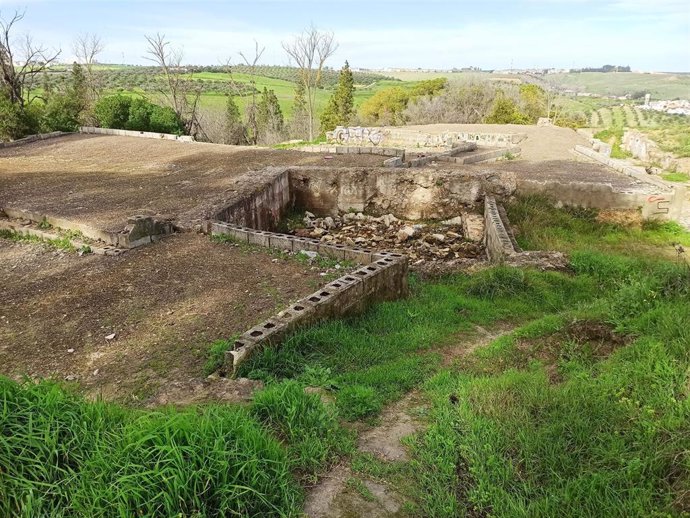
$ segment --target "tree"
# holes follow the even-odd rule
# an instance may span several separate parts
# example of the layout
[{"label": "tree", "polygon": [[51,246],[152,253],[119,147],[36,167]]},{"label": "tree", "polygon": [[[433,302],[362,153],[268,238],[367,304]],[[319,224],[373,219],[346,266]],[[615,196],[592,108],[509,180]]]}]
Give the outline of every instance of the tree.
[{"label": "tree", "polygon": [[164,82],[165,87],[157,89],[183,126],[184,133],[194,136],[201,130],[198,119],[199,102],[202,90],[201,83],[184,78],[187,71],[182,65],[183,51],[171,47],[169,42],[165,40],[165,35],[158,33],[154,36],[145,36],[148,43],[147,59],[153,62],[162,69],[165,81]]},{"label": "tree", "polygon": [[308,124],[308,114],[306,104],[304,85],[299,81],[295,89],[295,94],[293,104],[293,113],[290,125],[290,133],[292,137],[303,139],[307,137],[309,129]]},{"label": "tree", "polygon": [[525,114],[520,112],[517,103],[512,99],[503,94],[499,94],[495,100],[491,112],[484,122],[494,124],[529,124],[530,122],[528,118]]},{"label": "tree", "polygon": [[264,142],[271,143],[276,140],[280,140],[283,131],[284,121],[281,109],[277,98],[273,90],[268,90],[264,87],[257,109],[257,124],[260,139]]},{"label": "tree", "polygon": [[353,115],[354,109],[354,80],[347,60],[340,72],[338,85],[335,91],[330,97],[326,108],[321,116],[321,132],[332,131],[337,125],[348,126]]},{"label": "tree", "polygon": [[229,95],[226,103],[225,122],[225,134],[224,141],[226,144],[239,145],[245,143],[246,139],[245,130],[239,108],[233,96]]},{"label": "tree", "polygon": [[257,119],[257,106],[256,95],[258,91],[256,87],[256,75],[255,73],[256,67],[266,47],[260,47],[259,43],[255,40],[255,49],[253,58],[251,60],[242,52],[239,53],[249,70],[249,75],[251,90],[251,103],[247,106],[246,111],[247,126],[250,134],[250,142],[255,145],[258,142],[259,130]]},{"label": "tree", "polygon": [[410,97],[407,91],[399,87],[393,87],[378,91],[361,105],[360,110],[362,117],[370,123],[380,124],[384,125],[388,124],[393,125],[401,124],[405,122],[404,112],[408,104]]},{"label": "tree", "polygon": [[24,17],[24,13],[15,12],[12,18],[7,20],[0,17],[0,87],[5,90],[11,103],[18,104],[22,111],[26,105],[30,104],[35,97],[31,97],[31,92],[34,88],[38,79],[57,59],[61,51],[50,51],[44,46],[35,44],[30,35],[26,35],[17,43],[13,36],[13,29]]},{"label": "tree", "polygon": [[529,119],[531,123],[536,123],[539,118],[548,114],[547,109],[546,96],[544,90],[536,84],[522,84],[519,89],[519,93],[522,106],[522,110]]},{"label": "tree", "polygon": [[74,53],[79,63],[83,65],[86,70],[86,77],[85,81],[90,104],[96,101],[100,95],[102,89],[102,85],[100,80],[93,67],[97,62],[97,57],[103,51],[105,47],[100,37],[94,33],[86,33],[78,36],[73,45]]},{"label": "tree", "polygon": [[299,80],[304,86],[308,119],[309,141],[314,139],[315,96],[316,89],[320,86],[323,68],[326,61],[337,49],[338,45],[334,41],[333,33],[320,32],[313,24],[309,29],[305,29],[301,34],[297,36],[290,42],[283,42],[283,48],[299,70]]}]

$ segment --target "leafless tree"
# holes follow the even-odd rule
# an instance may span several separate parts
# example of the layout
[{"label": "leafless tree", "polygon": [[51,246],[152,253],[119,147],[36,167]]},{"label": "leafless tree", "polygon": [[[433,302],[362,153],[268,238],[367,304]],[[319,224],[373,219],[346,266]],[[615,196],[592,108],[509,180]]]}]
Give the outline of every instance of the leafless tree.
[{"label": "leafless tree", "polygon": [[334,33],[321,32],[313,25],[289,42],[283,42],[282,46],[290,58],[299,69],[300,76],[306,95],[309,130],[309,139],[314,140],[315,99],[316,90],[320,85],[322,77],[322,70],[327,59],[334,54],[339,45],[334,41]]},{"label": "leafless tree", "polygon": [[78,61],[85,67],[86,71],[87,86],[89,91],[89,95],[92,101],[96,100],[101,90],[101,85],[94,71],[94,66],[97,62],[97,57],[103,51],[105,46],[100,37],[94,33],[86,33],[78,36],[73,45],[73,49]]},{"label": "leafless tree", "polygon": [[18,104],[22,109],[33,101],[31,92],[34,88],[40,75],[52,65],[61,53],[60,49],[50,51],[43,45],[34,43],[29,34],[15,40],[13,36],[14,26],[23,19],[25,14],[15,11],[14,15],[8,21],[0,16],[0,87],[6,88],[11,102]]},{"label": "leafless tree", "polygon": [[182,64],[183,52],[179,49],[171,47],[170,42],[165,40],[165,35],[158,33],[154,36],[145,36],[148,43],[148,47],[146,59],[153,62],[162,69],[164,80],[164,87],[157,89],[165,101],[175,112],[184,125],[186,133],[195,136],[202,131],[199,122],[198,116],[199,104],[202,91],[200,84],[195,84],[192,77],[186,79],[187,69]]},{"label": "leafless tree", "polygon": [[245,63],[249,68],[249,75],[251,90],[251,104],[247,106],[246,112],[247,120],[247,126],[251,132],[250,139],[252,144],[257,144],[259,131],[257,117],[257,105],[256,96],[258,91],[256,87],[256,67],[261,57],[265,50],[265,47],[260,47],[259,43],[255,40],[255,46],[254,55],[251,60],[247,55],[242,52],[239,53]]}]

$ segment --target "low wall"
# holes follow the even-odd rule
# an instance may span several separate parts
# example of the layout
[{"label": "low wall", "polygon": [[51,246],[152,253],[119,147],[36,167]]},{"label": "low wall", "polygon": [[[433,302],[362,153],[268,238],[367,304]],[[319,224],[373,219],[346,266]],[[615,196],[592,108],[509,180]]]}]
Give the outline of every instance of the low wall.
[{"label": "low wall", "polygon": [[508,147],[510,148],[505,148],[481,152],[476,154],[464,157],[450,156],[440,156],[438,161],[462,164],[471,164],[494,160],[505,157],[509,155],[518,156],[521,152],[521,147]]},{"label": "low wall", "polygon": [[80,232],[84,237],[105,243],[114,247],[125,249],[133,248],[158,241],[161,237],[174,233],[173,222],[158,220],[149,216],[133,216],[128,219],[126,227],[120,232],[111,232],[100,230],[85,224],[66,219],[10,207],[4,207],[0,211],[5,213],[10,218],[20,220],[24,219],[38,224],[43,222],[60,229]]},{"label": "low wall", "polygon": [[642,133],[636,130],[626,130],[623,136],[622,143],[622,147],[631,153],[634,157],[646,162],[658,162],[663,169],[676,169],[679,164],[676,158],[670,153],[662,151],[654,141]]},{"label": "low wall", "polygon": [[138,131],[133,131],[118,129],[91,127],[79,127],[79,133],[90,134],[113,135],[122,136],[137,137],[155,139],[175,140],[181,142],[194,142],[193,137],[187,135],[177,136],[179,135],[161,133]]},{"label": "low wall", "polygon": [[287,169],[267,168],[263,171],[257,173],[257,186],[253,192],[247,194],[231,205],[222,209],[216,213],[214,219],[226,222],[232,222],[243,226],[261,230],[274,230],[282,218],[292,205],[290,185],[290,174]]},{"label": "low wall", "polygon": [[408,267],[407,258],[402,255],[357,248],[349,248],[343,245],[329,245],[316,240],[252,229],[247,227],[215,221],[209,222],[208,230],[211,235],[227,235],[240,242],[294,252],[305,251],[315,251],[321,255],[341,260],[348,260],[359,263],[362,267],[329,283],[310,295],[296,302],[265,321],[251,328],[237,339],[226,353],[225,362],[226,372],[236,374],[238,366],[252,354],[263,347],[279,345],[289,334],[300,328],[331,318],[337,318],[361,312],[372,303],[397,299],[407,295],[408,287],[407,275]]},{"label": "low wall", "polygon": [[511,233],[504,222],[501,212],[495,198],[491,196],[486,196],[484,201],[485,243],[485,247],[489,261],[494,262],[502,262],[521,251],[517,248]]},{"label": "low wall", "polygon": [[13,141],[5,142],[0,142],[0,149],[4,148],[8,148],[15,147],[31,143],[37,141],[41,140],[45,140],[58,137],[65,135],[69,135],[71,133],[59,131],[54,132],[41,134],[30,135]]},{"label": "low wall", "polygon": [[320,215],[331,215],[352,210],[374,214],[392,213],[397,217],[410,220],[429,219],[443,219],[454,216],[480,203],[485,193],[501,196],[510,196],[516,191],[516,175],[511,172],[466,172],[454,170],[423,169],[419,170],[401,169],[381,169],[372,174],[367,168],[341,168],[295,167],[290,169],[290,183],[295,205]]},{"label": "low wall", "polygon": [[490,147],[512,147],[526,138],[526,134],[518,133],[453,132],[428,133],[403,127],[395,128],[361,127],[352,127],[348,128],[338,127],[332,132],[327,133],[328,142],[349,145],[379,145],[392,146],[401,145],[407,148],[432,147],[436,148],[443,147],[448,147],[461,142],[472,142]]},{"label": "low wall", "polygon": [[[646,173],[644,169],[633,166],[621,160],[613,159],[584,146],[576,145],[575,151],[609,167],[621,173],[654,187],[655,192],[646,194],[615,192],[611,189],[611,196],[597,196],[596,205],[592,201],[588,206],[602,208],[641,208],[643,217],[647,219],[661,219],[680,220],[685,200],[685,186],[671,186],[660,179]],[[599,205],[601,199],[610,201],[608,206]],[[602,193],[604,189],[595,189]],[[561,196],[555,198],[561,200]],[[595,190],[594,186],[589,188]],[[569,187],[569,192],[573,187]]]}]

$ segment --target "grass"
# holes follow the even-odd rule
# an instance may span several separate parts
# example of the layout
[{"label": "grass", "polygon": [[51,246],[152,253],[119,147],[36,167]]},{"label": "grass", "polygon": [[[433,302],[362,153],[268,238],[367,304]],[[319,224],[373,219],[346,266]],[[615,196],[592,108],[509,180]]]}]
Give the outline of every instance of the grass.
[{"label": "grass", "polygon": [[679,172],[667,172],[660,175],[666,181],[682,183],[690,181],[690,177],[687,173]]},{"label": "grass", "polygon": [[51,239],[44,238],[33,235],[25,234],[7,229],[0,229],[0,238],[11,240],[16,242],[35,243],[44,245],[53,248],[65,251],[75,251],[75,248],[71,241],[71,237],[67,235],[59,238]]},{"label": "grass", "polygon": [[[416,516],[674,516],[690,510],[690,438],[690,329],[690,268],[678,259],[666,260],[661,252],[672,242],[690,244],[690,234],[671,224],[652,223],[629,226],[604,222],[594,210],[554,209],[541,197],[517,199],[507,208],[523,249],[554,248],[570,252],[569,272],[546,272],[498,266],[469,275],[460,273],[427,282],[412,277],[409,298],[377,305],[359,317],[329,322],[297,332],[279,349],[266,349],[241,366],[241,375],[264,380],[267,385],[248,406],[208,406],[181,410],[139,411],[99,402],[88,403],[49,384],[17,384],[3,379],[0,426],[0,514],[26,516],[182,515],[215,516],[232,514],[298,516],[303,490],[343,456],[351,457],[353,473],[388,482],[412,500],[406,509]],[[411,439],[412,462],[387,463],[353,450],[353,433],[340,420],[371,422],[383,407],[419,385],[432,406],[422,415],[428,422],[427,429]],[[442,365],[442,354],[474,337],[476,326],[498,326],[516,329],[455,364]],[[335,404],[323,404],[318,394],[305,394],[306,386],[319,387]],[[370,496],[355,479],[348,487],[366,499]]]},{"label": "grass", "polygon": [[610,156],[613,158],[623,159],[633,156],[622,148],[622,142],[624,131],[623,126],[619,125],[608,129],[602,130],[593,135],[594,137],[604,142],[609,143],[612,147]]}]

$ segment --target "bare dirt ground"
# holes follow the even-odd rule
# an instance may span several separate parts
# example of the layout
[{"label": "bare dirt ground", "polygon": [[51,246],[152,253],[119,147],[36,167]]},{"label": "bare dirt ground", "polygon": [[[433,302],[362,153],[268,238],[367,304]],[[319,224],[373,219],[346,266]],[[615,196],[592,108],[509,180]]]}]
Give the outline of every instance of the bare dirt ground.
[{"label": "bare dirt ground", "polygon": [[448,132],[502,133],[524,134],[527,138],[517,144],[521,149],[522,158],[529,161],[538,161],[561,160],[570,155],[570,151],[576,144],[587,145],[587,139],[570,129],[553,126],[549,127],[539,127],[535,126],[506,124],[507,125],[483,124],[434,124],[419,126],[405,126],[405,129],[433,134],[438,134]]},{"label": "bare dirt ground", "polygon": [[190,233],[173,235],[156,244],[133,250],[119,257],[88,256],[59,252],[41,245],[22,244],[0,239],[0,373],[11,376],[52,377],[77,381],[87,393],[111,399],[143,402],[158,395],[160,388],[172,381],[203,377],[203,367],[210,343],[244,331],[281,307],[314,291],[325,281],[319,272],[290,259],[278,259],[264,252],[243,251],[231,245],[214,243],[204,236]]},{"label": "bare dirt ground", "polygon": [[209,216],[213,207],[233,198],[234,193],[253,184],[251,172],[270,166],[306,165],[359,166],[382,166],[381,157],[373,155],[329,155],[285,150],[263,149],[113,136],[70,135],[17,147],[0,150],[0,208],[9,206],[75,220],[101,230],[118,231],[124,227],[128,216],[143,214],[172,217],[180,226],[190,227]]}]

